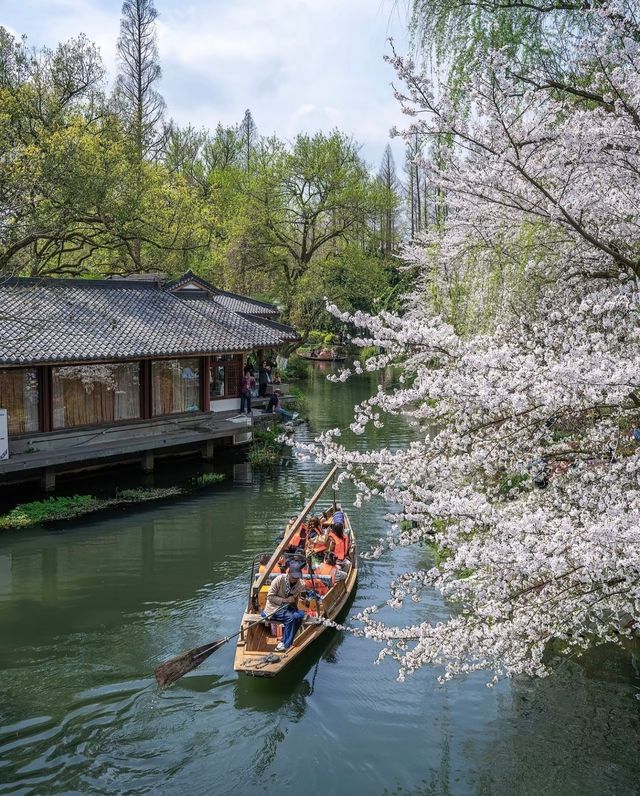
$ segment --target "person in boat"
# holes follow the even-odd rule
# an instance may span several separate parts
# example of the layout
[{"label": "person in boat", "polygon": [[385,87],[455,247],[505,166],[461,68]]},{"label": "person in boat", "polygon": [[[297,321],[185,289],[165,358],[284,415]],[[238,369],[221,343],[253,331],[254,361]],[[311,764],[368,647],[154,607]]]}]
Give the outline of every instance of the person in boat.
[{"label": "person in boat", "polygon": [[302,576],[302,563],[294,559],[290,564],[287,572],[276,576],[272,582],[268,592],[265,607],[262,613],[262,617],[268,617],[273,621],[277,621],[283,623],[283,638],[274,649],[278,652],[286,651],[290,648],[299,629],[305,617],[305,612],[298,609],[297,604],[299,598],[306,589],[306,585]]},{"label": "person in boat", "polygon": [[327,549],[327,535],[322,527],[318,517],[312,517],[309,523],[307,537],[306,554],[314,559],[314,564],[319,565],[323,561],[324,554]]},{"label": "person in boat", "polygon": [[[320,596],[324,596],[332,586],[336,584],[338,570],[336,563],[335,555],[328,551],[324,556],[322,563],[313,571],[314,576],[322,576],[315,580],[313,584],[316,591]],[[331,587],[325,582],[325,578],[331,578]]]},{"label": "person in boat", "polygon": [[268,553],[262,555],[259,563],[258,574],[261,574],[265,572],[267,568],[267,565],[270,559],[270,555]]},{"label": "person in boat", "polygon": [[294,548],[292,549],[296,550],[300,548],[304,549],[306,545],[308,530],[307,532],[307,526],[302,522],[292,537],[289,544],[289,549]]},{"label": "person in boat", "polygon": [[339,566],[344,569],[348,567],[350,563],[348,559],[349,549],[350,545],[349,538],[345,532],[343,526],[337,522],[329,532],[329,551],[335,554],[336,559]]},{"label": "person in boat", "polygon": [[334,512],[332,518],[334,528],[339,524],[344,528],[345,519],[345,515],[341,507],[338,503]]}]

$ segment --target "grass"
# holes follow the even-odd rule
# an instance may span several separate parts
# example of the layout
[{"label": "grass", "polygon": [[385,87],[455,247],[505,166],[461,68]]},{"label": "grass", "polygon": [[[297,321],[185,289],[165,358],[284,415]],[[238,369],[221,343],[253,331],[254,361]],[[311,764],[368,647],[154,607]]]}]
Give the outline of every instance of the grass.
[{"label": "grass", "polygon": [[278,463],[281,457],[282,443],[280,440],[281,431],[277,425],[271,426],[263,430],[258,430],[254,432],[254,440],[251,448],[248,454],[248,460],[252,466],[259,468],[272,466]]},{"label": "grass", "polygon": [[221,473],[203,473],[192,480],[192,486],[195,490],[219,483],[225,480],[225,475]]},{"label": "grass", "polygon": [[[57,521],[68,520],[98,511],[118,506],[142,503],[185,494],[188,490],[176,487],[146,489],[140,488],[120,490],[114,498],[99,498],[93,495],[81,495],[53,497],[44,500],[21,504],[0,517],[0,530],[12,530],[30,527]],[[194,479],[193,488],[197,489],[224,480],[225,476],[218,473],[206,473]]]}]

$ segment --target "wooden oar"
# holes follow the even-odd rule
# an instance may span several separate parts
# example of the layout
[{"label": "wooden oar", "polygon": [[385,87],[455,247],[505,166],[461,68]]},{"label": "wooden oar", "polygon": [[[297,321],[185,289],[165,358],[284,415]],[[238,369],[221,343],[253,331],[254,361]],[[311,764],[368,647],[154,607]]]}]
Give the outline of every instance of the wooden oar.
[{"label": "wooden oar", "polygon": [[282,540],[275,550],[265,568],[265,571],[260,574],[257,580],[252,586],[254,591],[258,592],[269,576],[275,565],[309,512],[313,507],[324,491],[338,469],[338,465],[334,465],[322,483],[307,504],[301,511],[293,524],[285,534]]},{"label": "wooden oar", "polygon": [[271,618],[272,614],[251,623],[234,634],[184,652],[157,666],[154,671],[155,677],[160,687],[165,688],[172,684],[189,672],[196,668],[218,649],[234,638],[238,636],[249,628]]}]

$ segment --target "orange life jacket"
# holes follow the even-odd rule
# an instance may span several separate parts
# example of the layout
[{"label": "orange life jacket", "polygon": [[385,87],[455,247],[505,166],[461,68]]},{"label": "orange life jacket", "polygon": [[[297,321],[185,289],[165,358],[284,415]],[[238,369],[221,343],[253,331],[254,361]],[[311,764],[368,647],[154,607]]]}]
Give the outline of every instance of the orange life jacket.
[{"label": "orange life jacket", "polygon": [[306,538],[307,531],[306,527],[303,523],[298,529],[290,541],[288,546],[299,547],[304,546]]},{"label": "orange life jacket", "polygon": [[333,541],[333,551],[338,561],[344,560],[347,557],[349,549],[349,540],[346,534],[341,538],[336,535],[332,530],[329,534],[329,538]]},{"label": "orange life jacket", "polygon": [[324,576],[331,577],[332,584],[335,584],[336,578],[337,567],[333,566],[325,561],[316,569],[315,574]]},{"label": "orange life jacket", "polygon": [[324,583],[320,577],[312,577],[312,576],[324,574],[320,572],[320,567],[314,571],[306,568],[302,572],[310,577],[305,578],[305,582],[319,595],[322,596],[328,592],[329,586],[325,583]]}]

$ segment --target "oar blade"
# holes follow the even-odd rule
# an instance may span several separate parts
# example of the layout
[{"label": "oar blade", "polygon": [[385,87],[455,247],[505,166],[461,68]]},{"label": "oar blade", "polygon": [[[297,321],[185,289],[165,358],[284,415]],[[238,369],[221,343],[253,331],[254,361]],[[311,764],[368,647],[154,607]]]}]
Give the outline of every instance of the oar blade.
[{"label": "oar blade", "polygon": [[161,664],[155,668],[154,672],[157,683],[161,688],[165,688],[175,682],[183,676],[196,668],[214,652],[226,643],[230,639],[224,638],[185,652]]}]

